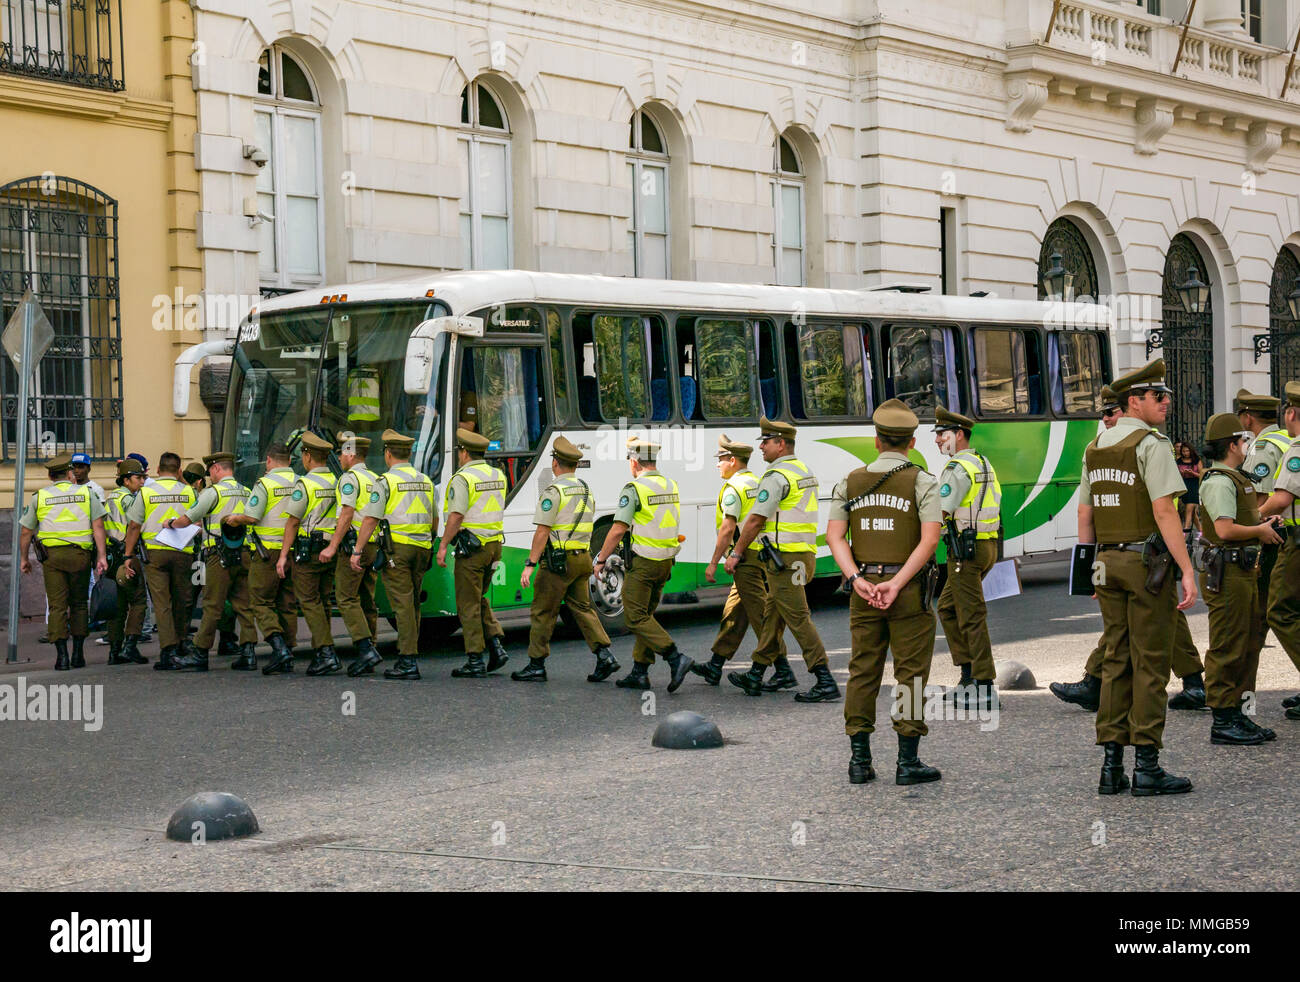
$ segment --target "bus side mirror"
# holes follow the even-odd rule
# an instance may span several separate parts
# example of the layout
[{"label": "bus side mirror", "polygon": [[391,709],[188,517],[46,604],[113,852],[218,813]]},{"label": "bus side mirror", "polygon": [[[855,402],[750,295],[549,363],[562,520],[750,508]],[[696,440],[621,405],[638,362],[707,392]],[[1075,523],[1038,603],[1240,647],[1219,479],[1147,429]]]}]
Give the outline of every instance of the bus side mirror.
[{"label": "bus side mirror", "polygon": [[408,395],[426,395],[432,385],[435,362],[436,337],[440,334],[449,334],[468,337],[483,337],[484,323],[482,318],[462,316],[458,317],[439,317],[423,321],[413,332],[408,341],[405,363],[404,389]]}]

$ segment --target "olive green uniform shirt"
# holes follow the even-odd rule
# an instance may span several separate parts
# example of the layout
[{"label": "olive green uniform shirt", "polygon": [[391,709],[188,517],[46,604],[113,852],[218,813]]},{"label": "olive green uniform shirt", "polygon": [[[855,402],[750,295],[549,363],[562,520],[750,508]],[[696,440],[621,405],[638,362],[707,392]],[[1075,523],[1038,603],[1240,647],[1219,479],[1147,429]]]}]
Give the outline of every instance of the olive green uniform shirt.
[{"label": "olive green uniform shirt", "polygon": [[[1143,440],[1136,449],[1139,474],[1146,486],[1148,495],[1153,502],[1160,497],[1183,495],[1186,491],[1186,484],[1178,468],[1169,439],[1157,430],[1134,417],[1120,417],[1116,425],[1100,434],[1096,445],[1100,448],[1112,446],[1131,436],[1134,430],[1149,430],[1156,434],[1156,439]],[[1079,489],[1080,501],[1091,503],[1090,481],[1086,465],[1082,470]]]},{"label": "olive green uniform shirt", "polygon": [[[931,474],[921,469],[916,478],[917,515],[921,523],[938,523],[942,521],[942,508],[938,491],[938,480]],[[834,487],[829,507],[828,520],[849,522],[847,477],[838,482]],[[866,467],[868,473],[883,473],[893,469],[909,459],[902,453],[889,451],[882,453]]]}]

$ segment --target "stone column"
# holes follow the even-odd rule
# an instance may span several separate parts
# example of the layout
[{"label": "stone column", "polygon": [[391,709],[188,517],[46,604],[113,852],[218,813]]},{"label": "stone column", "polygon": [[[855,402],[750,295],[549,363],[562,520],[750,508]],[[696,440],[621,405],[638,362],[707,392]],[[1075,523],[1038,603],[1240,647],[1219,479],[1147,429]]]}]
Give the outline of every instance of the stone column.
[{"label": "stone column", "polygon": [[1208,30],[1239,37],[1250,37],[1244,29],[1240,0],[1202,0],[1200,7],[1203,11],[1202,20],[1204,27]]}]

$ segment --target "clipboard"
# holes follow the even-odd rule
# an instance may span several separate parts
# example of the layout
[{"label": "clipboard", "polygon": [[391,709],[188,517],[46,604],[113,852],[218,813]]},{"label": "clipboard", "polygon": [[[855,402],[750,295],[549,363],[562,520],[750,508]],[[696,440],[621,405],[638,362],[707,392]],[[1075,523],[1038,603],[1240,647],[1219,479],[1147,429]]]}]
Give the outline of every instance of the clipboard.
[{"label": "clipboard", "polygon": [[1069,595],[1091,597],[1096,591],[1093,581],[1093,568],[1096,560],[1097,548],[1096,543],[1079,543],[1072,547],[1069,583]]}]

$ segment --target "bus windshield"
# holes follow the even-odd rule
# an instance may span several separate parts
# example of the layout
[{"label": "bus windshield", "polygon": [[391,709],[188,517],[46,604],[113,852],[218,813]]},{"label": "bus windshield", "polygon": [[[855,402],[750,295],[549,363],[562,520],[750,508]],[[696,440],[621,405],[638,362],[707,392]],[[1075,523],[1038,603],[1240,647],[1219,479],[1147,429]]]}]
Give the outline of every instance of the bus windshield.
[{"label": "bus windshield", "polygon": [[435,478],[442,457],[438,444],[440,417],[438,410],[446,348],[446,336],[438,337],[435,382],[427,396],[409,396],[404,391],[404,364],[407,342],[414,328],[427,318],[445,313],[444,305],[423,301],[347,305],[329,305],[267,314],[245,324],[232,366],[223,443],[237,455],[236,478],[247,485],[261,475],[267,445],[294,442],[306,428],[319,429],[337,442],[340,433],[371,438],[367,463],[379,473],[385,469],[380,435],[388,428],[418,438],[412,463]]}]

